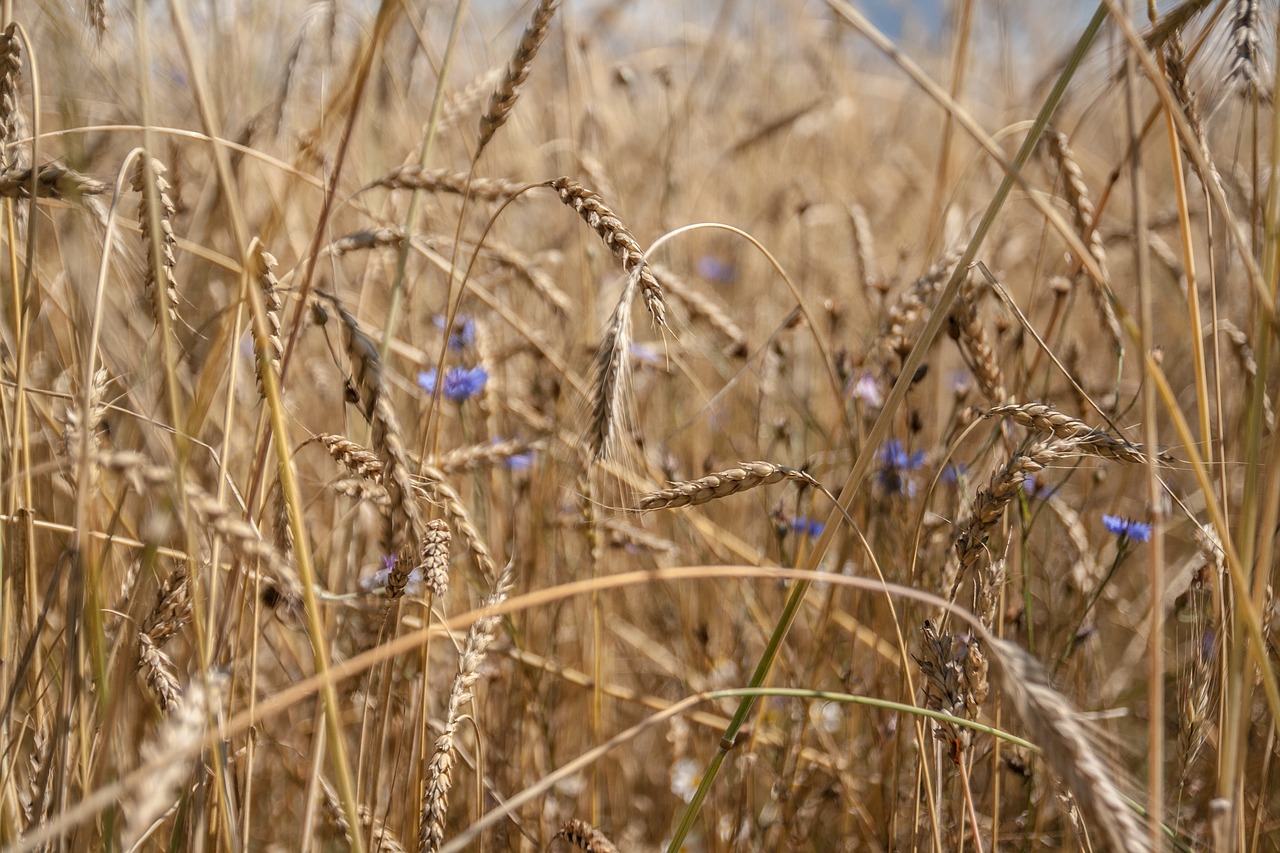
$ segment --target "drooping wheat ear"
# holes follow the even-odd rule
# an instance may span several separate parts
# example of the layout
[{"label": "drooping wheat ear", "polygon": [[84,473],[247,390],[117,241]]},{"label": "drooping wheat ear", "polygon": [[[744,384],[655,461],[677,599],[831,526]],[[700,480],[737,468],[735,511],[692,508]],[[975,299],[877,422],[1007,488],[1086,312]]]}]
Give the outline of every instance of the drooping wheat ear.
[{"label": "drooping wheat ear", "polygon": [[1008,505],[1017,495],[1028,477],[1042,470],[1048,464],[1067,455],[1068,445],[1056,439],[1050,439],[1033,445],[1024,452],[1016,453],[1007,464],[993,475],[987,487],[979,490],[973,501],[972,512],[956,540],[955,547],[957,562],[948,568],[955,575],[950,579],[950,597],[954,598],[960,584],[972,571],[986,552],[987,538]]},{"label": "drooping wheat ear", "polygon": [[429,460],[429,464],[446,474],[487,469],[505,462],[513,457],[528,453],[541,448],[544,443],[540,441],[528,441],[520,439],[507,439],[458,448],[436,458]]},{"label": "drooping wheat ear", "polygon": [[599,195],[567,177],[559,177],[547,185],[556,190],[562,202],[575,210],[579,215],[600,237],[620,261],[628,274],[628,284],[623,297],[628,300],[634,295],[637,280],[652,320],[658,325],[665,328],[666,303],[662,289],[653,274],[637,240]]},{"label": "drooping wheat ear", "polygon": [[388,490],[378,482],[357,478],[342,478],[331,483],[330,487],[334,492],[356,500],[367,501],[379,507],[389,509],[391,505],[391,499]]},{"label": "drooping wheat ear", "polygon": [[145,776],[128,789],[121,807],[126,816],[122,849],[131,849],[153,823],[174,803],[177,789],[198,764],[199,752],[193,748],[202,739],[212,708],[220,703],[225,677],[214,673],[207,673],[203,680],[193,679],[184,696],[175,704],[153,739],[141,746],[141,759],[155,767],[154,772]]},{"label": "drooping wheat ear", "polygon": [[980,391],[989,402],[997,404],[1003,401],[1006,397],[1002,373],[985,327],[978,317],[978,306],[982,294],[981,285],[971,276],[966,276],[957,301],[951,313],[951,333],[960,348],[966,363],[974,375]]},{"label": "drooping wheat ear", "polygon": [[492,553],[469,513],[459,494],[448,481],[444,473],[428,465],[422,467],[421,474],[415,485],[419,492],[435,504],[441,507],[459,538],[463,547],[469,548],[486,581],[492,582],[499,575]]},{"label": "drooping wheat ear", "polygon": [[[456,758],[456,737],[463,718],[463,707],[472,700],[476,682],[489,645],[493,640],[501,617],[493,615],[482,615],[468,630],[459,661],[459,671],[455,677],[448,701],[444,729],[436,743],[436,750],[428,769],[428,784],[422,800],[418,850],[434,853],[443,841],[449,794],[452,784],[452,771]],[[491,593],[481,605],[485,608],[491,608],[503,603],[512,588],[513,578],[510,563],[497,578]]]},{"label": "drooping wheat ear", "polygon": [[[36,170],[36,196],[74,202],[89,197],[103,194],[107,189],[106,184],[73,170],[46,164]],[[14,166],[0,171],[0,197],[29,199],[32,180],[32,170],[27,167]]]},{"label": "drooping wheat ear", "polygon": [[475,156],[477,160],[495,133],[506,121],[517,100],[520,89],[526,81],[537,53],[546,38],[555,12],[559,5],[559,0],[540,0],[509,61],[501,81],[491,95],[485,112],[479,121],[479,140]]},{"label": "drooping wheat ear", "polygon": [[[1147,460],[1143,446],[1112,435],[1058,411],[1043,403],[1024,403],[998,406],[985,413],[985,417],[1005,417],[1023,426],[1057,438],[1076,451],[1116,461],[1139,464],[1145,464]],[[1157,458],[1167,462],[1173,459],[1166,453],[1158,453]]]},{"label": "drooping wheat ear", "polygon": [[258,370],[257,385],[260,398],[265,398],[262,374],[267,370],[273,370],[278,377],[283,351],[283,345],[280,338],[282,303],[279,293],[279,282],[274,271],[277,261],[270,253],[266,252],[260,240],[254,238],[249,249],[252,265],[252,272],[257,281],[263,297],[267,338],[265,348],[254,335],[254,346]]},{"label": "drooping wheat ear", "polygon": [[104,38],[107,30],[106,0],[86,0],[86,12],[91,26],[99,43]]},{"label": "drooping wheat ear", "polygon": [[605,518],[600,526],[607,535],[607,543],[612,547],[634,549],[657,554],[673,554],[680,549],[675,542],[653,534],[641,528],[617,518]]},{"label": "drooping wheat ear", "polygon": [[739,466],[694,480],[674,483],[671,487],[642,495],[637,501],[636,510],[648,511],[699,505],[745,491],[785,480],[797,481],[821,490],[821,484],[808,474],[800,470],[764,461],[740,462]]},{"label": "drooping wheat ear", "polygon": [[378,187],[390,189],[412,189],[428,192],[449,193],[459,195],[469,194],[471,198],[486,201],[502,201],[517,196],[526,185],[501,178],[487,178],[471,176],[466,172],[459,172],[446,169],[429,169],[415,165],[397,167],[386,175],[367,185],[367,188]]},{"label": "drooping wheat ear", "polygon": [[915,328],[927,307],[939,293],[942,286],[950,276],[961,256],[960,252],[949,252],[908,288],[889,309],[878,344],[879,349],[897,356],[899,360],[905,359],[915,344]]},{"label": "drooping wheat ear", "polygon": [[[1248,335],[1228,320],[1219,320],[1218,329],[1225,334],[1231,343],[1239,365],[1252,386],[1256,384],[1258,375],[1258,366],[1254,352],[1249,340]],[[1274,431],[1276,424],[1276,418],[1270,394],[1262,394],[1265,423],[1269,431]]]},{"label": "drooping wheat ear", "polygon": [[366,413],[373,427],[372,441],[376,451],[380,451],[383,458],[382,479],[391,497],[393,517],[388,527],[388,540],[384,544],[386,553],[400,553],[409,543],[418,541],[423,535],[425,523],[412,480],[413,465],[403,441],[399,421],[385,388],[381,362],[375,345],[360,329],[354,317],[339,305],[338,309],[347,333],[347,353],[355,373],[357,389]]},{"label": "drooping wheat ear", "polygon": [[1151,850],[1149,836],[1116,781],[1118,772],[1104,759],[1070,701],[1050,685],[1048,675],[1040,663],[1016,644],[989,635],[985,641],[1000,672],[1001,687],[1018,714],[1032,741],[1040,747],[1049,766],[1064,781],[1086,813],[1102,831],[1110,850],[1140,853]]},{"label": "drooping wheat ear", "polygon": [[600,830],[584,820],[576,819],[568,820],[558,833],[554,836],[553,841],[561,838],[577,848],[594,853],[619,853],[617,846]]},{"label": "drooping wheat ear", "polygon": [[668,268],[654,265],[653,272],[663,287],[665,292],[684,305],[691,319],[703,321],[728,341],[727,353],[734,358],[743,358],[749,353],[745,334],[723,307]]},{"label": "drooping wheat ear", "polygon": [[[361,833],[367,837],[371,831],[373,842],[370,849],[384,853],[404,853],[405,849],[393,832],[364,804],[360,803],[357,808],[358,819],[361,824]],[[335,828],[350,843],[352,839],[351,829],[340,799],[332,785],[325,777],[321,776],[318,780],[324,797],[327,813]]]},{"label": "drooping wheat ear", "polygon": [[1123,332],[1106,291],[1110,281],[1107,257],[1102,235],[1096,225],[1096,211],[1079,165],[1065,135],[1053,129],[1046,129],[1044,137],[1050,157],[1056,166],[1062,179],[1065,198],[1072,212],[1077,231],[1102,275],[1102,281],[1094,281],[1092,291],[1097,309],[1118,351],[1123,348]]},{"label": "drooping wheat ear", "polygon": [[344,467],[352,476],[363,479],[380,479],[383,469],[382,460],[374,453],[366,449],[357,443],[340,436],[326,433],[318,435],[316,440],[322,444],[334,460]]},{"label": "drooping wheat ear", "polygon": [[[16,23],[10,23],[0,38],[0,171],[6,172],[12,168],[22,169],[29,165],[25,150],[19,147],[18,140],[28,135],[26,118],[20,98],[20,88],[22,75],[21,62],[21,46]],[[27,176],[29,186],[30,176],[28,171]]]},{"label": "drooping wheat ear", "polygon": [[628,275],[629,282],[621,298],[614,308],[595,356],[592,371],[592,409],[587,439],[592,458],[596,461],[603,459],[609,451],[620,425],[624,423],[627,414],[625,405],[630,379],[630,350],[632,339],[632,307],[630,282],[635,276]]},{"label": "drooping wheat ear", "polygon": [[875,259],[874,236],[867,213],[861,205],[851,204],[847,207],[852,233],[854,255],[858,266],[863,295],[871,293],[879,282],[880,278]]},{"label": "drooping wheat ear", "polygon": [[177,284],[174,272],[176,265],[174,250],[176,243],[172,223],[175,213],[175,208],[167,192],[169,185],[164,176],[166,167],[157,159],[151,158],[150,162],[155,192],[159,205],[159,210],[154,218],[159,224],[159,234],[153,234],[151,230],[153,221],[145,190],[146,170],[142,161],[138,162],[132,175],[132,188],[140,194],[138,215],[143,243],[150,246],[153,241],[160,242],[161,267],[160,274],[164,277],[163,297],[156,287],[157,273],[154,263],[147,261],[144,282],[144,293],[153,308],[155,322],[160,325],[160,311],[167,312],[171,330],[177,319]]},{"label": "drooping wheat ear", "polygon": [[1261,44],[1260,31],[1259,6],[1258,0],[1236,0],[1231,25],[1231,38],[1234,50],[1234,56],[1229,78],[1236,83],[1242,95],[1248,96],[1259,89],[1260,79],[1258,64],[1259,49]]},{"label": "drooping wheat ear", "polygon": [[382,227],[356,231],[339,238],[320,251],[321,258],[331,255],[337,257],[358,251],[368,251],[380,248],[399,247],[404,238],[403,231],[396,227]]}]

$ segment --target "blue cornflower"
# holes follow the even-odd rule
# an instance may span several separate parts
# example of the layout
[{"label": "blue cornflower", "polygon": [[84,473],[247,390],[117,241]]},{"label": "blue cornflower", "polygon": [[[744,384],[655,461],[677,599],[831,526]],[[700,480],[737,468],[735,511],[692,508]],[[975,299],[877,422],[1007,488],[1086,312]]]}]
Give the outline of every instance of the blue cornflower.
[{"label": "blue cornflower", "polygon": [[887,494],[906,494],[909,498],[915,495],[915,485],[905,473],[919,469],[924,463],[926,454],[922,451],[908,452],[900,440],[890,438],[881,448],[878,454],[882,466],[878,474],[878,481]]},{"label": "blue cornflower", "polygon": [[[381,556],[381,567],[372,573],[361,578],[360,585],[367,592],[385,588],[389,582],[391,574],[397,562],[397,557],[393,553]],[[411,590],[416,588],[422,582],[422,574],[420,569],[415,569],[408,574],[406,589]]]},{"label": "blue cornflower", "polygon": [[517,471],[522,471],[531,468],[535,459],[535,452],[531,450],[526,452],[514,454],[508,457],[504,462],[504,466],[510,470]]},{"label": "blue cornflower", "polygon": [[791,530],[797,534],[815,538],[821,535],[824,529],[824,524],[816,519],[804,517],[793,517],[790,522]]},{"label": "blue cornflower", "polygon": [[730,261],[726,261],[712,255],[704,255],[697,262],[697,271],[702,277],[720,284],[726,285],[731,284],[736,280],[737,274],[736,265]]},{"label": "blue cornflower", "polygon": [[1053,496],[1056,491],[1057,487],[1050,483],[1042,481],[1033,476],[1028,476],[1024,481],[1021,488],[1028,497],[1039,499],[1047,499]]},{"label": "blue cornflower", "polygon": [[951,485],[955,485],[959,483],[962,477],[966,475],[968,467],[961,463],[949,463],[944,467],[941,477],[943,482]]},{"label": "blue cornflower", "polygon": [[1120,538],[1122,542],[1126,540],[1145,542],[1149,540],[1153,527],[1149,524],[1130,519],[1103,514],[1103,520],[1104,526],[1107,531]]},{"label": "blue cornflower", "polygon": [[[477,366],[473,368],[454,367],[449,369],[445,376],[443,393],[446,399],[456,403],[461,403],[481,392],[485,386],[489,375],[483,367]],[[418,374],[417,383],[427,394],[434,394],[436,389],[437,371],[433,368]]]},{"label": "blue cornflower", "polygon": [[[471,347],[475,344],[476,327],[474,318],[461,316],[456,318],[448,338],[449,349],[458,350]],[[446,328],[447,317],[443,315],[436,315],[433,319],[434,324],[439,331],[444,332]]]}]

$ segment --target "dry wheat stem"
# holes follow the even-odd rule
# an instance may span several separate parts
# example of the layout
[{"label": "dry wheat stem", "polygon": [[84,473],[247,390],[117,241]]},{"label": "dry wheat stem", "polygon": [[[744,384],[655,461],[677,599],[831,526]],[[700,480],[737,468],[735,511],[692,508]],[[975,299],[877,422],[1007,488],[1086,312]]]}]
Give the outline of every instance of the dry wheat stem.
[{"label": "dry wheat stem", "polygon": [[738,467],[715,473],[695,480],[674,483],[668,488],[648,493],[638,499],[636,508],[639,512],[699,505],[745,491],[789,479],[821,490],[821,485],[806,472],[764,461],[741,462]]}]

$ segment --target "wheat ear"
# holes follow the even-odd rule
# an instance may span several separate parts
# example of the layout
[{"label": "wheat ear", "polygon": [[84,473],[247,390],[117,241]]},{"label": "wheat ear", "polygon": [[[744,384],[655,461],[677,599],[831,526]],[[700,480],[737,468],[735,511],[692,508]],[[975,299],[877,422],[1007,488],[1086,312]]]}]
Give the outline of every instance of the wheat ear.
[{"label": "wheat ear", "polygon": [[1149,837],[1115,780],[1115,773],[1095,747],[1076,710],[1067,699],[1050,685],[1048,675],[1040,663],[1015,644],[989,635],[985,641],[1002,674],[1000,681],[1005,695],[1014,707],[1033,741],[1040,747],[1046,760],[1055,773],[1064,780],[1079,803],[1103,831],[1110,850],[1130,853],[1144,853],[1151,850]]},{"label": "wheat ear", "polygon": [[637,502],[636,508],[641,511],[648,511],[699,505],[745,491],[789,479],[820,489],[821,485],[810,475],[800,470],[764,461],[741,462],[735,467],[694,480],[674,483],[671,487],[642,495]]},{"label": "wheat ear", "polygon": [[565,823],[559,832],[554,836],[553,840],[561,839],[578,848],[593,853],[619,853],[618,847],[600,830],[584,820],[578,819],[571,819]]},{"label": "wheat ear", "polygon": [[[456,737],[463,718],[462,709],[473,697],[475,684],[489,645],[493,640],[501,617],[494,615],[482,615],[469,629],[459,661],[459,671],[455,677],[448,701],[444,730],[437,740],[435,753],[430,763],[428,785],[423,796],[418,850],[433,853],[443,842],[449,795],[452,785],[452,772],[456,757]],[[506,599],[513,582],[510,564],[498,578],[492,591],[483,604],[484,609],[495,607]]]},{"label": "wheat ear", "polygon": [[[1145,465],[1146,457],[1143,446],[1118,438],[1058,411],[1043,403],[1024,403],[998,406],[987,411],[985,417],[1005,417],[1021,425],[1055,437],[1069,444],[1074,449],[1087,454],[1118,461]],[[1167,454],[1162,453],[1157,456],[1164,461],[1172,461]]]},{"label": "wheat ear", "polygon": [[478,144],[474,158],[478,160],[481,153],[497,131],[506,121],[517,100],[521,88],[527,79],[538,51],[545,40],[555,13],[559,5],[559,0],[540,0],[511,57],[501,81],[491,95],[485,112],[480,119]]}]

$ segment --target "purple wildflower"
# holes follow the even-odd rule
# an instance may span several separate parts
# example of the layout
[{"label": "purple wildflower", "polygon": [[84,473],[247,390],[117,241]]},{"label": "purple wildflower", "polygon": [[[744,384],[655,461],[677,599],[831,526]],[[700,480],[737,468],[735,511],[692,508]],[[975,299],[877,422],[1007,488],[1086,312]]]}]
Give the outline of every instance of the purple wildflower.
[{"label": "purple wildflower", "polygon": [[824,523],[816,519],[805,517],[796,517],[791,519],[790,524],[791,530],[796,534],[815,538],[821,535],[825,527]]},{"label": "purple wildflower", "polygon": [[1152,528],[1150,524],[1117,516],[1103,515],[1103,521],[1107,531],[1120,538],[1121,541],[1134,541],[1145,542],[1150,539]]},{"label": "purple wildflower", "polygon": [[855,399],[872,408],[879,408],[883,403],[883,394],[879,384],[874,375],[868,371],[864,371],[858,377],[851,379],[848,388],[848,393]]},{"label": "purple wildflower", "polygon": [[733,262],[724,260],[713,255],[704,255],[697,261],[697,270],[699,275],[708,280],[725,285],[731,284],[736,280],[737,274],[736,266]]},{"label": "purple wildflower", "polygon": [[[453,350],[459,350],[471,347],[475,344],[476,327],[474,318],[461,316],[456,318],[448,338],[448,347]],[[434,324],[439,331],[444,332],[446,327],[447,318],[443,315],[436,315],[433,319]]]},{"label": "purple wildflower", "polygon": [[[448,370],[445,376],[443,393],[446,399],[456,403],[461,403],[480,393],[484,388],[489,376],[486,370],[480,366],[472,368],[455,367]],[[436,389],[437,371],[433,368],[418,374],[417,383],[427,394],[434,394]]]},{"label": "purple wildflower", "polygon": [[915,485],[906,474],[920,468],[924,463],[926,454],[922,451],[908,452],[900,440],[892,439],[884,443],[878,454],[881,464],[881,468],[878,474],[878,481],[886,494],[904,494],[909,497],[913,497],[915,493]]}]

